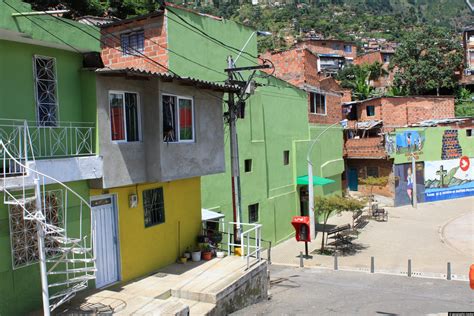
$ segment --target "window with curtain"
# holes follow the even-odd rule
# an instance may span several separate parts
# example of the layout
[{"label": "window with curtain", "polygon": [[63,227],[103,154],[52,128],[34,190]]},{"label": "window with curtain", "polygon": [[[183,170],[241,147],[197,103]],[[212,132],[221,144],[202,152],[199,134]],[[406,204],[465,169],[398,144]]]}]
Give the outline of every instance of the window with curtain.
[{"label": "window with curtain", "polygon": [[124,92],[111,92],[109,95],[110,117],[111,127],[111,137],[113,141],[122,141],[131,142],[140,140],[139,125],[139,115],[138,96],[136,93]]},{"label": "window with curtain", "polygon": [[167,95],[163,95],[162,99],[163,121],[163,140],[166,142],[194,142],[194,117],[193,100],[189,98]]}]

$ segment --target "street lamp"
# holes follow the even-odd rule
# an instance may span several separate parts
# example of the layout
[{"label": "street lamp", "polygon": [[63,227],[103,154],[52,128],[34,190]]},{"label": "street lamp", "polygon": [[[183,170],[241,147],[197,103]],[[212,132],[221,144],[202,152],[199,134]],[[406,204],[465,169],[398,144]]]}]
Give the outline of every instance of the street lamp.
[{"label": "street lamp", "polygon": [[327,131],[335,126],[339,125],[344,128],[347,124],[347,119],[338,122],[333,124],[324,129],[314,140],[309,148],[307,155],[308,171],[308,182],[309,204],[310,230],[310,235],[313,240],[315,237],[315,224],[314,201],[314,196],[313,175],[313,165],[311,159],[311,154],[314,146],[319,140],[321,136],[327,132]]},{"label": "street lamp", "polygon": [[254,31],[249,37],[248,39],[242,48],[239,52],[234,61],[234,65],[236,63],[239,58],[246,47],[247,46],[254,35],[257,34],[257,36],[271,36],[272,34],[271,32],[265,31]]}]

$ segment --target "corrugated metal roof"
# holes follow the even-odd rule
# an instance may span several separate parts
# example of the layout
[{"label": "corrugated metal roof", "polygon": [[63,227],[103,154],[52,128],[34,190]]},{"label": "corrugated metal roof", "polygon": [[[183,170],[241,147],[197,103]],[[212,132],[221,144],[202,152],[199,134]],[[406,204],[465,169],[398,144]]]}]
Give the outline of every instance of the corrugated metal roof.
[{"label": "corrugated metal roof", "polygon": [[111,75],[115,74],[119,75],[132,76],[136,76],[155,77],[170,81],[175,80],[182,83],[185,83],[196,86],[197,88],[201,88],[220,91],[221,92],[236,92],[240,91],[240,87],[236,85],[232,85],[203,80],[191,77],[181,77],[173,74],[156,72],[132,68],[120,68],[116,69],[104,68],[95,70],[95,72],[100,74]]}]

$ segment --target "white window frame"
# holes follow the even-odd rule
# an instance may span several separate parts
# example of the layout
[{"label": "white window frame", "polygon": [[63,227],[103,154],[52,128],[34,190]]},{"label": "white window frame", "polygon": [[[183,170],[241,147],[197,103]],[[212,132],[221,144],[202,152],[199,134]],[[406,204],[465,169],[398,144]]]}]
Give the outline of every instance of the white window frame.
[{"label": "white window frame", "polygon": [[[161,121],[161,129],[160,133],[163,143],[171,144],[178,143],[195,143],[196,137],[195,132],[196,134],[195,121],[195,115],[194,98],[189,96],[185,96],[167,93],[161,93],[160,102],[160,107],[161,113],[160,111]],[[168,140],[168,142],[163,139],[163,96],[176,97],[176,121],[177,129],[175,132],[178,140],[172,142]],[[180,140],[180,127],[179,123],[180,119],[179,108],[179,99],[187,100],[191,100],[192,123],[192,132],[193,138],[190,140]]]},{"label": "white window frame", "polygon": [[38,97],[37,76],[36,59],[53,59],[55,68],[54,74],[55,88],[56,100],[55,105],[56,117],[56,121],[53,127],[59,125],[60,120],[59,101],[58,76],[57,78],[57,61],[55,57],[48,56],[35,54],[33,57],[33,74],[34,82],[35,102],[36,120],[38,126],[49,126],[47,125],[43,125],[40,120],[40,110],[38,104]]},{"label": "white window frame", "polygon": [[[109,90],[108,93],[108,105],[107,103],[108,108],[110,124],[109,125],[110,133],[111,131],[110,140],[114,143],[136,143],[142,141],[142,131],[141,116],[140,95],[137,91],[114,90]],[[112,140],[112,130],[111,126],[112,120],[110,104],[111,98],[111,94],[122,94],[124,102],[123,103],[123,114],[124,126],[124,130],[125,140]],[[132,93],[137,95],[137,101],[138,133],[138,141],[129,141],[127,138],[127,129],[125,109],[125,93]]]},{"label": "white window frame", "polygon": [[[312,112],[311,109],[311,103],[310,106],[310,113],[315,115],[326,116],[327,116],[327,95],[321,93],[313,92],[309,92],[315,95],[314,99],[313,97],[314,103],[315,101],[314,108],[315,112]],[[324,113],[317,113],[316,110],[317,109],[316,102],[316,95],[319,95],[324,96]],[[310,97],[310,102],[311,100],[311,95]]]}]

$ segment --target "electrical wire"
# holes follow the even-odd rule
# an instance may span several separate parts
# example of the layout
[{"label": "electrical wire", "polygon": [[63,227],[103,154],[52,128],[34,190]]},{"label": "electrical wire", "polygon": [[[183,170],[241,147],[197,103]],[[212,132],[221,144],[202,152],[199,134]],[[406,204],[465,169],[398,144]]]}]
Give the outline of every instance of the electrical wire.
[{"label": "electrical wire", "polygon": [[3,1],[4,3],[15,11],[23,17],[24,17],[31,22],[46,32],[50,35],[54,37],[75,51],[81,54],[83,53],[78,49],[65,41],[56,35],[52,33],[38,23],[36,22],[28,16],[26,15],[24,15],[18,10],[6,1]]}]

